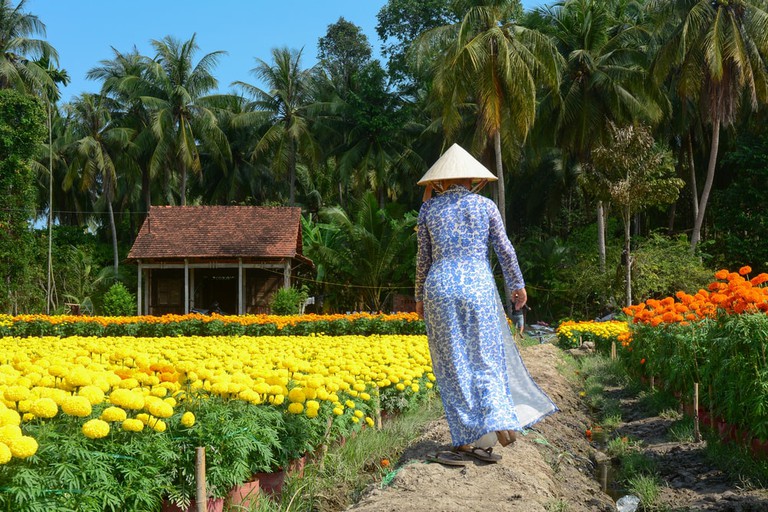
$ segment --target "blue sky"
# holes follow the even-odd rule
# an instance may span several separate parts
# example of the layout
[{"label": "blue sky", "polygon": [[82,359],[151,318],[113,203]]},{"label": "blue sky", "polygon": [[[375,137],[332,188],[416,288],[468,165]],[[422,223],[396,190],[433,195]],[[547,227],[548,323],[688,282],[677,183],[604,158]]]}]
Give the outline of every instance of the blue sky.
[{"label": "blue sky", "polygon": [[[371,43],[377,57],[381,42],[375,31],[377,12],[386,4],[386,0],[286,0],[279,2],[255,0],[27,0],[25,11],[38,16],[47,28],[47,39],[59,52],[60,66],[68,71],[72,82],[62,92],[62,99],[66,101],[83,92],[97,92],[99,84],[85,78],[87,71],[103,60],[113,58],[112,47],[121,52],[129,52],[135,45],[141,53],[150,56],[154,54],[150,42],[170,35],[185,41],[195,34],[200,49],[196,59],[209,52],[221,50],[226,51],[215,70],[221,92],[230,90],[229,84],[234,81],[256,82],[250,71],[255,65],[255,57],[270,62],[271,49],[277,47],[304,48],[304,65],[308,67],[316,63],[317,41],[340,16],[361,27]],[[529,9],[546,3],[537,0],[523,0],[524,8]]]}]

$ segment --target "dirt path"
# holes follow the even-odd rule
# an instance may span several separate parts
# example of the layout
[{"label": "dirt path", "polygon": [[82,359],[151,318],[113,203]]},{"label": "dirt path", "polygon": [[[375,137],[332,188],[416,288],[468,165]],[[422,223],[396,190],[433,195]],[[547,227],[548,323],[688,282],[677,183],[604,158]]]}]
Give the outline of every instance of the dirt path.
[{"label": "dirt path", "polygon": [[[583,434],[591,422],[578,390],[557,370],[563,366],[561,351],[550,343],[522,349],[523,358],[533,377],[562,410],[538,424],[512,446],[495,449],[504,456],[498,464],[473,463],[463,468],[424,462],[427,454],[451,446],[447,424],[442,420],[430,425],[421,439],[404,453],[397,465],[398,469],[390,484],[372,486],[361,501],[349,509],[358,512],[412,511],[449,512],[467,511],[574,512],[616,511],[614,500],[604,492],[595,477],[594,458],[600,455]],[[619,427],[621,434],[640,440],[647,453],[656,458],[660,477],[666,482],[662,492],[662,500],[667,511],[721,510],[726,511],[768,511],[768,493],[762,490],[749,490],[730,480],[705,460],[702,445],[670,443],[665,435],[671,421],[660,418],[649,418],[638,415],[636,405],[629,396],[622,400],[626,422]]]},{"label": "dirt path", "polygon": [[[556,370],[561,365],[560,350],[551,345],[546,344],[525,348],[522,353],[528,368],[534,378],[562,410],[543,421],[512,445],[505,448],[495,448],[504,458],[497,464],[475,463],[463,468],[446,467],[439,464],[423,462],[427,454],[450,446],[450,437],[447,425],[443,420],[433,424],[419,441],[405,452],[399,463],[400,469],[391,484],[383,489],[378,486],[350,510],[375,512],[392,511],[509,511],[532,512],[553,510],[582,511],[615,511],[612,499],[602,491],[593,476],[593,466],[589,459],[592,449],[584,435],[588,419],[576,389]],[[557,508],[560,503],[567,504],[567,509]]]}]

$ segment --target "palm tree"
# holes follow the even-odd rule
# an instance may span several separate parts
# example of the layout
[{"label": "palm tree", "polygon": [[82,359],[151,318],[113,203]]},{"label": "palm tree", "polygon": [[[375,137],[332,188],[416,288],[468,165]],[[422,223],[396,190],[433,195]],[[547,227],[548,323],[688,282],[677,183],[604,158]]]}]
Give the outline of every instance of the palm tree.
[{"label": "palm tree", "polygon": [[26,0],[20,0],[17,5],[13,6],[11,0],[0,0],[0,88],[13,88],[20,91],[29,92],[36,90],[40,90],[43,86],[54,87],[54,83],[44,67],[35,60],[43,58],[58,63],[58,55],[56,51],[48,42],[30,37],[37,35],[45,36],[45,24],[41,22],[37,16],[24,12]]},{"label": "palm tree", "polygon": [[414,49],[419,65],[429,62],[433,67],[433,92],[442,108],[442,121],[447,138],[451,137],[462,122],[461,110],[469,104],[473,106],[478,126],[481,151],[492,143],[498,186],[498,203],[503,219],[505,219],[505,196],[502,157],[502,131],[508,130],[508,137],[519,144],[524,141],[535,119],[537,91],[543,83],[554,88],[559,80],[559,57],[549,38],[536,31],[516,24],[512,21],[520,14],[520,3],[514,0],[476,0],[456,3],[456,12],[466,12],[459,23],[433,29],[420,36]]},{"label": "palm tree", "polygon": [[659,81],[674,74],[677,86],[676,93],[684,100],[697,101],[702,117],[712,128],[707,172],[698,205],[698,210],[691,237],[691,252],[695,250],[700,239],[703,222],[716,168],[721,128],[732,125],[744,100],[754,110],[768,99],[768,13],[763,2],[751,0],[652,0],[650,7],[659,20],[668,25],[669,31],[663,30],[664,38],[653,64],[654,77]]},{"label": "palm tree", "polygon": [[[152,113],[151,127],[157,142],[150,161],[150,173],[156,175],[169,168],[179,174],[179,197],[181,206],[186,205],[188,172],[199,173],[202,169],[198,144],[203,144],[212,152],[229,159],[229,147],[212,108],[215,99],[205,95],[218,87],[218,83],[212,72],[220,56],[226,52],[217,51],[206,54],[195,65],[192,60],[199,49],[194,34],[191,39],[182,42],[170,36],[150,42],[156,51],[156,57],[149,63],[140,83],[136,84],[136,93],[143,103]],[[172,201],[170,190],[166,188],[166,200]],[[164,182],[167,186],[170,182],[170,176]]]},{"label": "palm tree", "polygon": [[[539,140],[550,139],[558,147],[562,148],[565,156],[581,166],[590,162],[592,148],[607,137],[609,122],[625,124],[637,119],[656,123],[662,116],[662,101],[659,91],[647,86],[643,51],[647,37],[638,13],[627,9],[626,0],[571,0],[538,11],[543,20],[540,29],[552,37],[565,61],[559,94],[550,94],[544,97],[540,109],[543,122],[538,123]],[[605,238],[603,202],[597,200],[598,240],[601,272],[605,270]]]},{"label": "palm tree", "polygon": [[273,48],[272,53],[272,64],[256,58],[257,66],[250,71],[257,79],[264,82],[269,90],[264,90],[256,86],[239,81],[233,83],[253,100],[254,115],[242,118],[241,123],[253,122],[255,117],[260,117],[269,127],[257,143],[252,155],[257,158],[270,150],[274,156],[272,162],[273,170],[281,174],[287,172],[289,184],[289,202],[292,207],[295,203],[295,196],[297,164],[301,155],[313,159],[316,147],[311,128],[311,117],[308,112],[312,104],[310,81],[313,69],[301,69],[302,50],[290,50],[286,48]]},{"label": "palm tree", "polygon": [[100,183],[101,196],[107,207],[113,247],[113,260],[114,278],[118,277],[118,258],[117,235],[112,203],[117,181],[117,161],[127,155],[126,149],[132,137],[132,130],[111,125],[109,99],[103,96],[91,94],[83,94],[70,105],[72,126],[75,137],[79,137],[73,143],[76,164],[71,168],[77,171],[81,190],[91,190]]}]

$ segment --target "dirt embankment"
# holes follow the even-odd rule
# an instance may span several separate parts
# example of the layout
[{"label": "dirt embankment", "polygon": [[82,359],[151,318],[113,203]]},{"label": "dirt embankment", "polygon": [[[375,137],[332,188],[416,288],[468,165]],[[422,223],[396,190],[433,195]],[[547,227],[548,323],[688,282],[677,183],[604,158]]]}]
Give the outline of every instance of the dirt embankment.
[{"label": "dirt embankment", "polygon": [[562,411],[545,419],[524,435],[519,435],[516,444],[503,448],[497,445],[494,451],[503,455],[503,459],[495,464],[476,462],[464,467],[451,467],[425,462],[427,454],[450,447],[450,435],[445,421],[439,421],[430,426],[420,440],[405,452],[398,464],[399,470],[389,486],[372,488],[362,501],[350,509],[356,511],[418,511],[443,512],[490,511],[530,512],[560,510],[571,512],[615,511],[613,499],[600,490],[590,459],[594,451],[584,435],[589,419],[576,389],[557,369],[562,366],[561,353],[555,346],[544,344],[523,349],[522,353],[527,366],[533,377],[555,402]]},{"label": "dirt embankment", "polygon": [[[405,452],[398,463],[398,471],[389,486],[373,486],[361,502],[349,509],[358,512],[417,511],[442,512],[466,511],[575,512],[616,511],[614,500],[602,490],[592,461],[603,456],[586,438],[585,431],[592,423],[577,387],[557,370],[564,367],[561,351],[553,345],[545,344],[521,349],[523,358],[533,377],[562,410],[547,418],[505,449],[498,446],[494,450],[504,456],[498,464],[475,462],[465,467],[450,467],[425,462],[427,454],[450,447],[450,435],[444,419],[431,424],[421,439]],[[673,512],[708,511],[749,512],[768,511],[768,490],[754,489],[734,475],[726,473],[707,457],[704,443],[672,442],[668,432],[674,420],[646,414],[638,404],[638,399],[622,388],[605,390],[620,402],[623,421],[615,433],[636,440],[644,454],[653,461],[662,486],[658,503],[662,510]]]}]

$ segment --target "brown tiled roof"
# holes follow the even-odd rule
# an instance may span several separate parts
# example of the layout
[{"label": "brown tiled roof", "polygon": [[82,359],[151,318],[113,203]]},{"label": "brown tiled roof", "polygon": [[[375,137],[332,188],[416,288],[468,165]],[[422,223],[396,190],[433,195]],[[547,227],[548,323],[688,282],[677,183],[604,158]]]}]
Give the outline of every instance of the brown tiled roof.
[{"label": "brown tiled roof", "polygon": [[229,258],[256,258],[260,259],[297,258],[310,263],[302,254],[301,210],[297,207],[213,206],[152,206],[128,255],[128,259]]}]

